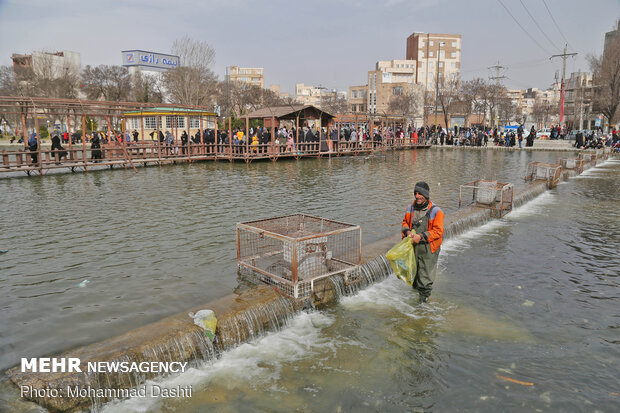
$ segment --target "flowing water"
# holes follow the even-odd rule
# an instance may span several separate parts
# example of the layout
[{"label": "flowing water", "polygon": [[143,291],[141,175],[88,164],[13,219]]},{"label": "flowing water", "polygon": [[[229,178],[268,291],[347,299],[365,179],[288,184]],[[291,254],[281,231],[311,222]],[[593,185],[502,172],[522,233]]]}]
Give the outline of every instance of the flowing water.
[{"label": "flowing water", "polygon": [[[193,366],[189,373],[157,379],[168,386],[191,384],[195,390],[191,399],[137,398],[103,407],[112,411],[246,411],[376,411],[531,410],[608,411],[619,404],[619,319],[618,236],[620,228],[620,162],[612,159],[546,193],[501,219],[447,241],[443,249],[438,280],[431,305],[416,307],[417,296],[392,276],[321,312],[304,312],[290,319],[285,328],[229,350],[218,359]],[[397,233],[415,181],[424,179],[431,183],[432,199],[449,214],[458,207],[458,185],[482,177],[514,183],[519,192],[528,161],[555,161],[556,153],[433,150],[399,152],[368,158],[352,158],[245,164],[209,163],[129,171],[99,172],[0,181],[1,248],[10,251],[0,256],[0,287],[3,316],[0,321],[0,369],[15,365],[20,358],[48,354],[100,340],[243,288],[235,274],[234,222],[298,212],[304,212],[362,225],[365,244]]]}]

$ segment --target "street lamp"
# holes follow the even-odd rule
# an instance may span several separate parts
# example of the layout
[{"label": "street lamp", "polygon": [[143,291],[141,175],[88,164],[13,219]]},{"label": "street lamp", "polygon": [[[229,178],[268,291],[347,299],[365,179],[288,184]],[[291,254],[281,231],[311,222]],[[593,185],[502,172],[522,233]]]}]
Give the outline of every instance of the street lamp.
[{"label": "street lamp", "polygon": [[437,133],[437,113],[438,106],[439,78],[439,64],[440,60],[441,46],[445,43],[443,42],[438,42],[437,64],[436,71],[436,85],[435,106],[435,130]]}]

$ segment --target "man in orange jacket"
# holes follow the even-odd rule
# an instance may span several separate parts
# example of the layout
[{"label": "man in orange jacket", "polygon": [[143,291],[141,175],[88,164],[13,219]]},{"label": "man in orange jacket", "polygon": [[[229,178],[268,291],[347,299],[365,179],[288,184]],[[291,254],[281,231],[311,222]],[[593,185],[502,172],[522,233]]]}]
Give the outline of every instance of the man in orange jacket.
[{"label": "man in orange jacket", "polygon": [[426,182],[417,182],[414,188],[415,200],[407,209],[402,225],[403,238],[408,236],[414,246],[417,270],[414,280],[413,287],[419,294],[419,302],[423,303],[427,301],[431,293],[436,271],[444,229],[444,215],[440,208],[432,204],[430,200],[430,188]]}]

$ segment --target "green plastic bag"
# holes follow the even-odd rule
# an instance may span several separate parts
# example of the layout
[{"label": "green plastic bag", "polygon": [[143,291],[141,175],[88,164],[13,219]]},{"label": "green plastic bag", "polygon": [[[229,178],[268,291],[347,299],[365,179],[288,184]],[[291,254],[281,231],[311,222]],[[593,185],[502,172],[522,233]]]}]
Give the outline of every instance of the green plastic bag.
[{"label": "green plastic bag", "polygon": [[417,270],[414,249],[410,238],[406,237],[387,252],[386,257],[390,262],[392,269],[396,276],[405,282],[410,286],[413,284],[415,275]]}]

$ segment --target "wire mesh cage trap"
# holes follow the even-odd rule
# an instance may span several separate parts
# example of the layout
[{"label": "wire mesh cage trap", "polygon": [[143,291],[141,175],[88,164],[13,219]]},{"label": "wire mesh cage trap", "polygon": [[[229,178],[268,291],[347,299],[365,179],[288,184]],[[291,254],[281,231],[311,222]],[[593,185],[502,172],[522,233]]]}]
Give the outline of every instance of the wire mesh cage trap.
[{"label": "wire mesh cage trap", "polygon": [[562,169],[560,165],[551,164],[539,162],[530,162],[528,165],[526,174],[525,181],[533,181],[537,180],[541,181],[545,181],[549,189],[554,188],[559,182],[561,177]]},{"label": "wire mesh cage trap", "polygon": [[238,269],[240,273],[256,280],[275,286],[284,294],[290,297],[297,298],[310,296],[314,288],[315,281],[332,276],[341,275],[348,281],[359,278],[361,261],[361,227],[318,217],[302,214],[290,215],[236,224]]},{"label": "wire mesh cage trap", "polygon": [[563,170],[568,170],[575,171],[579,174],[583,173],[584,165],[585,163],[583,159],[571,158],[563,158],[565,159],[560,159],[560,164]]},{"label": "wire mesh cage trap", "polygon": [[579,159],[581,159],[586,163],[591,163],[596,164],[598,158],[598,154],[595,152],[583,152],[579,154]]},{"label": "wire mesh cage trap", "polygon": [[481,179],[460,186],[459,191],[459,208],[469,199],[471,194],[471,201],[468,205],[474,205],[477,207],[487,208],[491,210],[491,216],[499,218],[511,211],[513,202],[514,192],[514,188],[513,184]]}]

